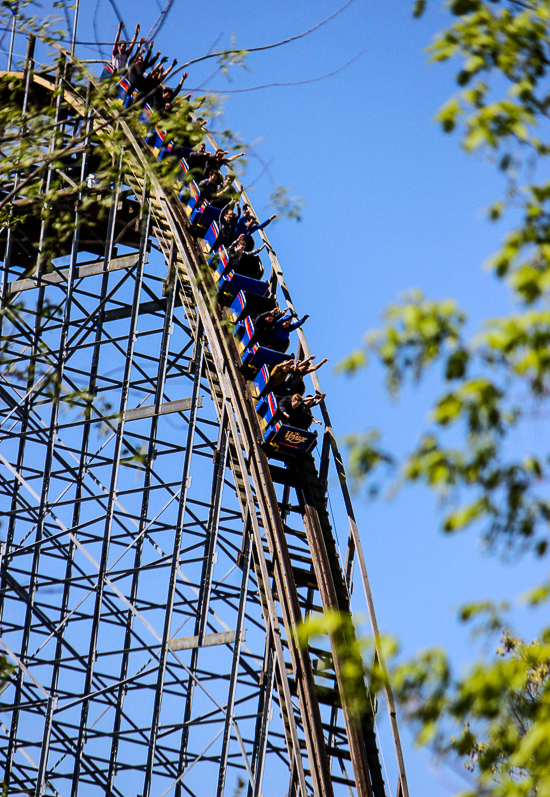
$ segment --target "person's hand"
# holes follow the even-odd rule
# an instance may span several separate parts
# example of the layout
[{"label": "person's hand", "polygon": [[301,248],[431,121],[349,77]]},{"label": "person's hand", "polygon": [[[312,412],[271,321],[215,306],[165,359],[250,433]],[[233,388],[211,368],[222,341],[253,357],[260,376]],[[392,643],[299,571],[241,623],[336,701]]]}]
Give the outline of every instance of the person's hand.
[{"label": "person's hand", "polygon": [[182,81],[182,82],[186,80],[188,76],[188,72],[184,72],[181,79]]},{"label": "person's hand", "polygon": [[122,19],[119,23],[118,30],[121,31],[123,27],[123,23]]},{"label": "person's hand", "polygon": [[170,68],[174,68],[177,64],[178,62],[176,58],[175,58],[172,63],[172,67]]},{"label": "person's hand", "polygon": [[277,216],[277,214],[273,214],[269,219],[269,221],[270,221],[274,220]]},{"label": "person's hand", "polygon": [[165,106],[165,111],[170,111],[171,109],[171,103],[166,103]]},{"label": "person's hand", "polygon": [[188,100],[192,98],[192,94],[189,94],[184,97],[184,100]]},{"label": "person's hand", "polygon": [[311,316],[308,314],[306,314],[303,318],[304,322],[305,321]]},{"label": "person's hand", "polygon": [[135,28],[136,35],[138,32],[139,34],[140,29],[140,25],[138,23]]}]

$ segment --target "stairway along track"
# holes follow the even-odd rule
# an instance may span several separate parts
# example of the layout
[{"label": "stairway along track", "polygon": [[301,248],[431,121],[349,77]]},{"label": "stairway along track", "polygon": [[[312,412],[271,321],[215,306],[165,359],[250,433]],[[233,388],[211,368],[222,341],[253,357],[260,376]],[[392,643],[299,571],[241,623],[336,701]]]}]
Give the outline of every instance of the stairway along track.
[{"label": "stairway along track", "polygon": [[[181,202],[156,179],[149,151],[120,117],[112,120],[96,116],[94,124],[107,141],[114,124],[124,131],[127,144],[124,153],[124,181],[140,202],[142,216],[148,215],[151,232],[166,262],[168,291],[162,307],[173,313],[183,312],[194,339],[193,360],[195,395],[202,375],[206,376],[219,424],[218,446],[214,456],[219,480],[223,480],[226,463],[230,466],[245,530],[237,564],[244,572],[253,571],[266,628],[266,657],[260,681],[267,688],[264,709],[257,716],[254,779],[250,781],[249,794],[257,794],[261,778],[262,744],[266,745],[269,690],[275,686],[283,722],[290,774],[289,794],[332,796],[338,783],[361,796],[385,797],[386,791],[375,729],[374,709],[363,678],[358,688],[364,690],[363,705],[372,707],[359,720],[342,697],[344,690],[345,651],[338,634],[330,633],[329,665],[323,676],[329,687],[320,688],[318,650],[295,645],[295,629],[311,611],[334,610],[351,619],[350,590],[353,564],[357,559],[374,634],[378,631],[362,552],[342,462],[326,406],[322,404],[324,427],[321,478],[311,456],[288,462],[269,461],[261,444],[261,433],[252,395],[239,370],[240,360],[234,341],[227,331],[227,311],[212,300],[216,290],[207,270],[203,249],[189,234],[187,217]],[[339,476],[350,525],[346,561],[341,564],[326,507],[327,476],[331,460]],[[195,629],[199,647],[205,643],[213,550],[206,552],[202,570],[201,593],[205,596],[197,612]],[[386,698],[397,759],[398,795],[408,796],[391,688],[386,686]],[[293,309],[291,297],[274,251],[270,249],[271,283]],[[87,116],[86,98],[66,82],[62,100],[78,115]],[[56,80],[47,75],[26,72],[18,74],[22,82],[28,79],[46,95],[55,91]],[[228,745],[224,742],[218,787],[218,794],[224,794]],[[230,735],[233,694],[230,688],[227,700],[226,742]],[[10,286],[11,292],[29,290],[33,279],[14,281]],[[300,330],[300,350],[307,356],[307,341]],[[167,629],[162,643],[164,652],[169,650]],[[136,263],[127,255],[128,264],[119,263],[121,269]],[[190,686],[197,663],[192,657]],[[235,650],[243,628],[236,628]],[[45,275],[50,282],[61,279],[58,275]],[[377,648],[379,663],[384,667],[381,651]],[[330,722],[323,707],[329,705]],[[233,666],[239,666],[236,652]]]}]

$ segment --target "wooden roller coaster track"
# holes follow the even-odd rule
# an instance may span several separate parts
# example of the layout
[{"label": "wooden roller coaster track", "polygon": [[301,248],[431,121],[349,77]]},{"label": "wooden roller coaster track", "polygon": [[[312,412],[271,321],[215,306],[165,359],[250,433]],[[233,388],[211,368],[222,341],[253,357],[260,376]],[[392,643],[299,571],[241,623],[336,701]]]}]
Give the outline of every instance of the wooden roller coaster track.
[{"label": "wooden roller coaster track", "polygon": [[[387,795],[375,724],[375,707],[363,678],[356,687],[367,710],[359,720],[343,697],[347,647],[353,640],[352,623],[329,634],[330,650],[295,645],[295,629],[311,611],[334,610],[351,619],[350,597],[353,569],[357,562],[375,640],[378,632],[368,577],[341,456],[325,403],[321,405],[324,424],[319,472],[312,457],[291,461],[269,460],[261,444],[261,434],[252,394],[240,371],[240,359],[233,339],[227,332],[227,310],[212,303],[213,282],[205,271],[205,252],[191,236],[184,205],[156,179],[150,152],[115,110],[112,119],[92,116],[97,135],[107,141],[116,126],[125,134],[124,181],[113,188],[100,259],[82,265],[76,253],[89,250],[75,233],[69,262],[50,271],[10,272],[10,236],[6,235],[1,299],[5,306],[27,292],[43,296],[54,287],[65,289],[65,326],[61,325],[60,357],[67,348],[72,320],[66,317],[75,286],[94,276],[102,282],[93,315],[96,358],[91,361],[90,384],[97,385],[97,362],[105,323],[130,317],[128,329],[118,345],[125,354],[125,373],[120,383],[120,410],[110,418],[114,442],[111,485],[105,496],[105,531],[98,562],[88,553],[86,531],[61,520],[48,497],[51,463],[59,455],[59,410],[54,410],[43,431],[47,458],[41,483],[23,465],[24,439],[34,433],[30,403],[36,384],[27,384],[27,393],[10,398],[7,381],[2,383],[1,397],[6,403],[5,417],[21,418],[13,439],[20,445],[18,457],[0,454],[4,500],[11,500],[10,524],[2,558],[3,647],[18,667],[2,709],[12,712],[5,757],[6,781],[12,789],[65,795],[66,783],[75,797],[82,782],[82,793],[131,794],[136,781],[125,778],[130,768],[139,773],[140,795],[209,793],[186,781],[189,770],[203,764],[216,771],[217,795],[233,787],[227,776],[235,762],[234,744],[249,794],[333,795],[340,792],[376,797]],[[183,476],[171,554],[164,555],[167,583],[161,626],[150,623],[137,598],[140,563],[136,540],[150,524],[147,498],[154,486],[155,441],[163,414],[186,411],[187,443],[180,448]],[[195,627],[190,637],[174,638],[173,617],[180,600],[181,559],[194,437],[205,382],[217,417],[211,496],[191,620]],[[128,545],[136,547],[136,564],[117,579],[110,576],[109,547],[118,510],[118,483],[126,424],[138,418],[152,420],[142,496],[142,517],[136,519],[137,536],[128,536]],[[222,495],[229,467],[243,525],[241,546],[232,553],[233,569],[239,568],[241,588],[231,597],[236,627],[211,634],[214,569],[223,522]],[[75,555],[93,560],[97,575],[88,656],[81,656],[85,682],[80,690],[63,684],[63,652],[68,644],[69,598]],[[153,636],[152,715],[144,724],[141,761],[133,765],[124,750],[125,701],[130,681],[128,658],[137,627]],[[191,752],[190,737],[209,715],[195,708],[205,669],[200,667],[201,650],[225,644],[232,663],[222,674],[226,689],[214,754]],[[22,96],[58,97],[58,105],[90,125],[90,96],[71,84],[64,72],[72,57],[63,49],[57,68],[35,72],[31,40],[24,72],[3,73],[5,79],[20,81]],[[251,737],[246,739],[235,719],[245,651],[244,632],[248,596],[255,593],[263,617],[265,645],[257,673],[247,664],[258,700]],[[153,403],[130,409],[128,401],[138,317],[153,312],[162,325]],[[119,602],[115,620],[126,629],[118,680],[102,685],[95,668],[97,639],[112,599]],[[53,622],[38,600],[40,547],[55,536],[56,556],[67,559],[67,576],[62,582],[64,597]],[[171,328],[181,313],[192,347],[187,369],[192,397],[165,401]],[[330,469],[338,475],[350,529],[344,562],[340,561],[326,503]],[[135,253],[118,255],[115,249],[116,214],[124,196],[133,196],[142,227],[132,244]],[[90,707],[101,691],[116,719],[104,734],[111,747],[104,760],[90,752]],[[26,540],[18,541],[15,524],[23,503],[34,506],[35,540],[26,589],[18,560]],[[150,302],[140,302],[151,241],[168,266],[166,297],[149,293]],[[163,718],[173,685],[175,666],[183,704],[177,760],[164,744],[167,725]],[[58,646],[50,688],[43,686],[47,664],[30,654],[30,641],[38,622]],[[385,697],[397,764],[397,795],[409,797],[391,686],[385,685]],[[136,286],[132,300],[108,310],[109,278],[114,273],[131,274]],[[277,257],[270,246],[270,286],[294,309]],[[280,711],[284,741],[278,748],[269,736],[273,693]],[[41,734],[33,741],[21,731],[26,710],[41,718]],[[272,781],[269,752],[289,769],[289,785]],[[79,705],[80,720],[69,727],[60,712],[62,699]],[[75,469],[75,507],[83,498],[84,460]],[[34,767],[17,765],[17,754],[35,747],[39,750]],[[27,609],[25,619],[9,624],[13,597]],[[299,330],[300,353],[310,355],[305,337]],[[378,641],[374,652],[383,671],[386,667]],[[321,672],[318,663],[323,656],[329,666]],[[26,346],[37,346],[31,334]]]}]

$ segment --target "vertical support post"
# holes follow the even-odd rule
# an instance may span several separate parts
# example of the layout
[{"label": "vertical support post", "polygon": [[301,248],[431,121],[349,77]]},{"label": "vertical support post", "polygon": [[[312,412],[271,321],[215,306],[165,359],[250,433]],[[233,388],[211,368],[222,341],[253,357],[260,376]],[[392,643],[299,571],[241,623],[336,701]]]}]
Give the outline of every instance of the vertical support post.
[{"label": "vertical support post", "polygon": [[[191,716],[199,651],[204,640],[207,624],[214,559],[217,537],[228,445],[227,408],[224,406],[220,420],[220,430],[217,450],[215,454],[216,462],[213,477],[211,505],[205,543],[205,555],[201,579],[194,634],[198,637],[198,646],[192,650],[184,714],[178,773],[182,772],[187,762],[187,750],[189,739],[189,725]],[[176,797],[181,797],[181,780],[176,787]]]},{"label": "vertical support post", "polygon": [[[328,490],[328,481],[330,462],[330,430],[325,429],[323,437],[323,441],[320,467],[319,472],[319,476],[323,490],[326,494]],[[348,590],[349,588],[349,582],[348,584]]]},{"label": "vertical support post", "polygon": [[[202,326],[199,322],[196,330],[193,363],[193,371],[194,377],[192,399],[187,436],[179,505],[168,594],[168,603],[165,615],[165,622],[157,682],[157,687],[153,715],[144,785],[143,797],[149,797],[151,791],[152,775],[156,743],[160,721],[160,714],[165,671],[168,652],[167,645],[170,630],[176,583],[177,570],[179,566],[179,554],[185,516],[198,405],[198,400],[204,353],[204,346]],[[181,789],[179,779],[176,788],[176,795]],[[179,773],[183,769],[180,756]]]},{"label": "vertical support post", "polygon": [[48,699],[47,709],[45,723],[38,774],[35,792],[35,797],[42,797],[46,792],[47,785],[46,774],[53,720],[53,713],[57,707],[58,697],[50,695]]},{"label": "vertical support post", "polygon": [[[54,431],[57,417],[56,402],[54,401],[49,428],[47,449],[36,529],[32,564],[27,595],[24,627],[21,645],[20,658],[24,662],[27,655],[32,629],[32,621],[35,610],[35,599],[38,588],[38,574],[44,530],[44,526],[54,444]],[[21,473],[23,466],[28,421],[34,399],[32,389],[35,383],[36,370],[40,355],[40,343],[44,319],[43,314],[45,290],[41,285],[39,291],[31,352],[27,380],[27,386],[23,417],[22,432],[18,453],[17,472]],[[22,670],[17,673],[16,691],[13,706],[13,711],[5,774],[5,782],[9,785],[15,750],[15,739],[18,731],[23,683]],[[26,65],[27,74],[26,83],[26,98],[29,90],[35,43],[35,37],[29,37]],[[12,512],[8,534],[9,544],[13,541],[17,503],[20,489],[18,484],[12,499]],[[38,272],[42,270],[42,247],[46,229],[46,218],[41,224],[38,260]],[[56,105],[55,121],[59,120],[60,98],[58,94]],[[60,62],[57,74],[57,83],[61,80],[63,62]],[[49,169],[47,177],[47,188],[52,178],[52,173]]]},{"label": "vertical support post", "polygon": [[142,222],[142,230],[138,262],[136,268],[134,295],[132,306],[132,313],[128,335],[128,343],[119,411],[120,419],[117,430],[111,477],[103,543],[98,576],[87,665],[79,732],[75,756],[75,764],[70,797],[74,797],[78,794],[81,763],[86,736],[89,708],[89,696],[92,690],[96,649],[105,585],[105,579],[114,514],[118,475],[123,443],[124,427],[124,420],[127,404],[137,327],[137,323],[147,241],[149,234],[151,214],[149,201]]},{"label": "vertical support post", "polygon": [[[165,316],[157,376],[157,383],[155,399],[155,412],[152,416],[141,511],[134,565],[134,572],[130,600],[133,605],[137,593],[141,562],[141,555],[143,543],[143,533],[147,520],[151,483],[152,465],[154,457],[160,410],[165,383],[167,367],[167,359],[175,301],[175,269],[172,268],[176,249],[172,247],[169,260],[170,288]],[[166,603],[163,642],[159,659],[159,673],[155,700],[154,717],[150,737],[145,794],[150,790],[149,759],[151,759],[151,774],[159,722],[167,654],[167,649],[176,585],[183,526],[183,516],[180,521],[179,512],[174,541],[168,596]],[[119,690],[109,773],[109,794],[112,793],[118,747],[124,690],[122,685]],[[126,678],[128,666],[133,618],[132,612],[128,612],[123,661],[120,678],[122,683]],[[193,401],[196,405],[198,391],[194,391]],[[196,408],[191,407],[191,414],[196,417]]]},{"label": "vertical support post", "polygon": [[266,641],[263,667],[260,682],[260,692],[258,708],[258,715],[255,733],[255,740],[252,758],[252,769],[254,776],[254,786],[249,786],[248,797],[260,797],[267,745],[267,736],[270,718],[275,668],[275,654],[271,631],[269,626],[266,631]]},{"label": "vertical support post", "polygon": [[243,571],[242,577],[236,630],[236,634],[226,711],[226,715],[219,770],[217,793],[217,797],[223,797],[225,786],[230,739],[232,726],[241,649],[241,643],[248,588],[248,581],[251,558],[251,540],[249,511],[245,519],[245,542],[243,554],[241,559]]},{"label": "vertical support post", "polygon": [[76,38],[78,19],[80,0],[76,0],[74,14],[73,29],[72,33],[71,48],[71,57],[74,57],[75,52]]},{"label": "vertical support post", "polygon": [[17,0],[15,10],[13,13],[12,27],[10,37],[10,41],[8,57],[7,70],[8,72],[11,71],[14,43],[15,35],[16,23],[18,12],[18,8],[19,2]]}]

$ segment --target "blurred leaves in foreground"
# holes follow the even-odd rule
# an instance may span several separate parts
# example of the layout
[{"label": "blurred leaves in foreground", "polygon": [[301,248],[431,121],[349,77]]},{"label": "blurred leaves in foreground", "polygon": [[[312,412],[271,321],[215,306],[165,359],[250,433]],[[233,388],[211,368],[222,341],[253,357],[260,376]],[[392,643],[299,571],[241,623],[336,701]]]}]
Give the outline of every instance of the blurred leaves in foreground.
[{"label": "blurred leaves in foreground", "polygon": [[[505,180],[504,194],[489,207],[488,219],[496,223],[513,207],[515,228],[508,232],[486,266],[508,289],[514,310],[470,330],[466,314],[453,299],[431,300],[415,289],[387,309],[382,328],[367,333],[364,344],[341,363],[341,370],[351,375],[375,361],[383,368],[390,397],[396,399],[427,377],[429,386],[440,384],[427,424],[402,457],[383,451],[378,432],[359,433],[348,439],[352,475],[370,486],[373,479],[393,480],[394,489],[420,482],[439,495],[443,508],[442,528],[448,534],[474,527],[490,547],[516,555],[528,551],[544,557],[550,538],[550,453],[541,425],[550,415],[550,183],[548,179],[550,91],[550,0],[453,0],[446,4],[455,20],[437,36],[429,51],[433,62],[459,61],[456,78],[460,91],[442,107],[436,119],[446,132],[459,131],[464,151],[485,153]],[[459,616],[463,622],[476,622],[476,637],[502,636],[496,652],[477,661],[464,676],[455,677],[446,652],[438,649],[421,652],[413,660],[392,665],[390,679],[405,716],[415,725],[418,743],[430,745],[445,760],[461,759],[470,773],[467,795],[499,797],[540,797],[550,794],[550,625],[543,625],[535,640],[526,643],[507,628],[505,606],[486,601],[461,608]],[[527,599],[532,606],[548,605],[550,585],[534,585]],[[413,16],[422,16],[427,5],[424,1],[414,3]],[[399,475],[383,472],[389,461],[399,466]]]}]

